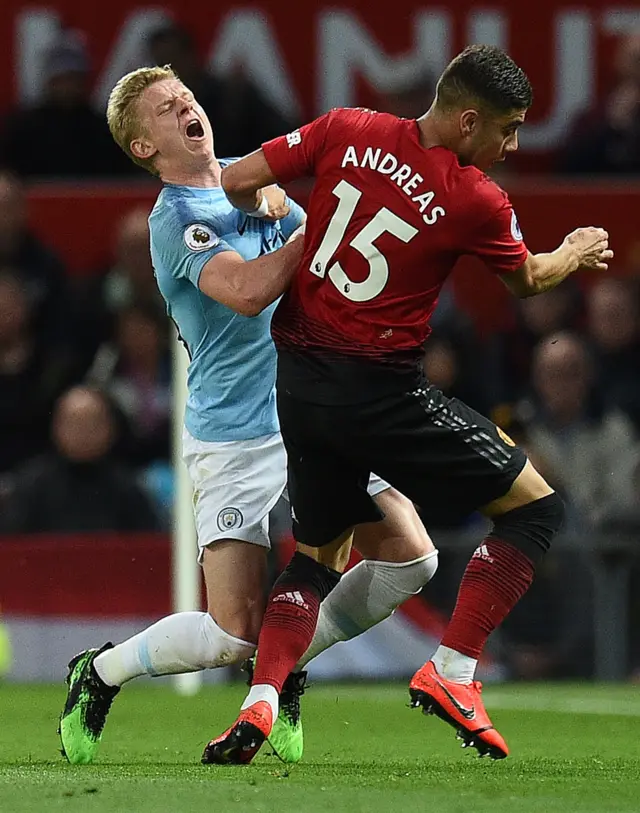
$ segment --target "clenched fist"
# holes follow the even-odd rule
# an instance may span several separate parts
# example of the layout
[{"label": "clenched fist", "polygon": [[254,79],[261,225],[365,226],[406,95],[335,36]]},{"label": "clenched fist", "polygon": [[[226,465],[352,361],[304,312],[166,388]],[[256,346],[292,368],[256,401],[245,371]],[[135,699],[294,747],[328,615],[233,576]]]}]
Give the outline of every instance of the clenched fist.
[{"label": "clenched fist", "polygon": [[568,235],[564,242],[573,252],[577,260],[579,269],[587,270],[606,271],[608,267],[608,261],[614,257],[613,251],[609,249],[609,235],[604,229],[595,227],[584,227],[576,230]]},{"label": "clenched fist", "polygon": [[268,212],[262,219],[271,222],[275,222],[284,218],[289,214],[290,210],[287,200],[285,191],[277,185],[273,185],[263,189],[262,192],[268,203],[269,207]]}]

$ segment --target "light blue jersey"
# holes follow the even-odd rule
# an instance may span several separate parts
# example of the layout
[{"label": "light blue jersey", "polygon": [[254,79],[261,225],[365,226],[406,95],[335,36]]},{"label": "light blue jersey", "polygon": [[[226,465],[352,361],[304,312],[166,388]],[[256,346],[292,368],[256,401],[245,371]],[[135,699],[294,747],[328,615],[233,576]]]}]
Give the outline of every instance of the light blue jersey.
[{"label": "light blue jersey", "polygon": [[234,250],[248,261],[279,248],[302,222],[305,212],[291,200],[291,213],[276,225],[249,217],[232,207],[221,188],[204,189],[165,184],[150,215],[151,255],[159,288],[167,304],[167,309],[189,351],[188,396],[184,424],[195,438],[205,441],[247,440],[278,431],[275,396],[276,355],[269,331],[275,303],[255,318],[244,317],[205,295],[198,288],[199,277],[207,261],[222,251]]}]

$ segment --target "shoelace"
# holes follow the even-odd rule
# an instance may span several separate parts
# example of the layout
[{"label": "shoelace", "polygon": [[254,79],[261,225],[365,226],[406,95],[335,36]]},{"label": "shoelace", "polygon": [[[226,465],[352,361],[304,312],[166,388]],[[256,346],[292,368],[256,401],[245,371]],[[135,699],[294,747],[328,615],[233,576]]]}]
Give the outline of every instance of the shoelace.
[{"label": "shoelace", "polygon": [[103,684],[102,685],[90,675],[87,680],[90,697],[86,705],[85,717],[86,725],[95,735],[99,735],[103,729],[105,720],[114,699],[119,690],[117,687],[108,687]]},{"label": "shoelace", "polygon": [[288,719],[292,724],[296,724],[300,718],[300,698],[304,693],[307,686],[307,672],[298,672],[290,675],[285,683],[281,696],[281,708]]}]

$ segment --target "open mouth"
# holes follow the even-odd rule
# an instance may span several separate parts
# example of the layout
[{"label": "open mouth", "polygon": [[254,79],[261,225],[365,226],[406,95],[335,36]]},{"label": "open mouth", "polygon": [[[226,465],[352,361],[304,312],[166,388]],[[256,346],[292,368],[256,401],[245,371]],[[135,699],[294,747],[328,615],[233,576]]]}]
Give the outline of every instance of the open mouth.
[{"label": "open mouth", "polygon": [[186,128],[186,134],[189,139],[198,140],[204,138],[204,129],[200,121],[196,119],[190,121]]}]

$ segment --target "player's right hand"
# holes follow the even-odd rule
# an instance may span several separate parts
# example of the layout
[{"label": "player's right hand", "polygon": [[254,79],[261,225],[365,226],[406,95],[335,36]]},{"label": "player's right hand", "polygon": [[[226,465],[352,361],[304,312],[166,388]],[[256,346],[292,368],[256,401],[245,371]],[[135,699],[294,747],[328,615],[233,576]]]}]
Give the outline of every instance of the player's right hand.
[{"label": "player's right hand", "polygon": [[273,185],[268,187],[263,188],[262,192],[269,205],[269,209],[267,214],[262,219],[269,222],[275,222],[284,218],[289,214],[290,208],[285,191],[277,185]]},{"label": "player's right hand", "polygon": [[596,227],[586,227],[577,229],[565,237],[565,242],[575,255],[580,269],[602,271],[606,271],[608,267],[608,261],[613,258],[613,251],[609,249],[609,235],[604,229]]}]

